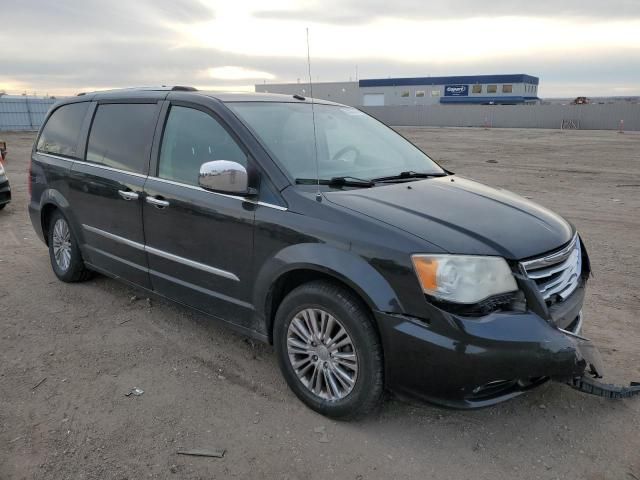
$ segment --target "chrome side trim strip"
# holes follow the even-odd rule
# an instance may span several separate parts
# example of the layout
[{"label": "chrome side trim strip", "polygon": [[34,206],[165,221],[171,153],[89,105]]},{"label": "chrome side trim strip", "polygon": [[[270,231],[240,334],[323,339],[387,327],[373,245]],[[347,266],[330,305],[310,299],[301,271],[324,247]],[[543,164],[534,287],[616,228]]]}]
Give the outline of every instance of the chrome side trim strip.
[{"label": "chrome side trim strip", "polygon": [[82,224],[83,229],[112,240],[126,245],[136,249],[144,251],[146,247],[142,244],[125,238],[105,231],[85,224]]},{"label": "chrome side trim strip", "polygon": [[76,160],[72,158],[59,156],[58,155],[42,152],[36,151],[35,154],[38,155],[66,161],[71,162],[75,162]]},{"label": "chrome side trim strip", "polygon": [[92,167],[105,170],[128,175],[134,176],[140,178],[147,178],[147,175],[125,170],[107,166],[95,163],[88,162],[80,160],[73,160],[74,164],[78,164]]},{"label": "chrome side trim strip", "polygon": [[36,151],[37,155],[53,158],[60,160],[64,160],[76,164],[84,165],[96,168],[125,174],[142,178],[147,178],[147,175],[116,168],[111,167],[95,163],[88,162],[81,160],[73,158],[62,157],[57,155],[41,152]]},{"label": "chrome side trim strip", "polygon": [[236,281],[240,280],[236,275],[230,272],[179,256],[151,247],[145,245],[145,251],[160,257],[198,269],[223,277]]},{"label": "chrome side trim strip", "polygon": [[239,277],[230,272],[173,254],[151,247],[142,244],[91,226],[83,224],[83,229],[112,240],[142,251],[179,263],[219,276],[236,281],[240,281]]},{"label": "chrome side trim strip", "polygon": [[282,211],[288,211],[288,208],[286,207],[281,206],[273,204],[272,204],[265,202],[260,201],[256,202],[251,202],[253,203],[257,203],[257,205],[258,205]]},{"label": "chrome side trim strip", "polygon": [[184,183],[166,179],[154,176],[149,176],[149,180],[157,181],[163,183],[174,185],[187,188],[198,191],[216,195],[228,198],[231,198],[239,200],[247,201],[244,197],[216,192],[206,190],[201,187]]},{"label": "chrome side trim strip", "polygon": [[251,200],[244,197],[216,192],[209,191],[197,186],[187,184],[157,177],[124,170],[76,159],[63,157],[51,154],[40,152],[36,152],[36,154],[70,162],[115,172],[152,180],[183,187],[189,188],[198,191],[206,192],[206,193],[234,199],[253,204],[281,211],[287,211],[289,208],[265,202]]},{"label": "chrome side trim strip", "polygon": [[133,262],[131,262],[115,255],[109,253],[103,250],[87,245],[86,247],[87,249],[111,259],[115,261],[119,262],[136,269],[144,272],[149,273],[149,269]]},{"label": "chrome side trim strip", "polygon": [[153,176],[149,176],[148,179],[151,180],[182,187],[206,193],[234,199],[253,204],[282,211],[287,211],[289,208],[265,202],[251,200],[241,196],[233,195],[210,191],[197,186]]},{"label": "chrome side trim strip", "polygon": [[150,269],[149,274],[190,289],[196,290],[201,293],[235,304],[250,310],[254,310],[253,305],[235,298],[205,288],[165,274]]}]

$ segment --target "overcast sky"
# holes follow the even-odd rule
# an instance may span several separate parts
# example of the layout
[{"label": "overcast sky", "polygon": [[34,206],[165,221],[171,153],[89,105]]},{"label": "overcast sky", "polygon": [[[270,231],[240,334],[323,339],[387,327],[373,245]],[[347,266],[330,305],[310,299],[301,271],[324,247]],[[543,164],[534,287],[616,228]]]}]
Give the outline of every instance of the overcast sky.
[{"label": "overcast sky", "polygon": [[305,28],[310,28],[313,81],[343,81],[356,78],[356,64],[359,78],[383,78],[393,76],[427,76],[461,74],[525,73],[541,77],[539,96],[547,97],[567,96],[640,95],[640,0],[460,0],[431,2],[423,0],[264,0],[260,1],[174,0],[0,0],[0,89],[8,93],[71,94],[89,90],[142,85],[179,84],[228,90],[253,90],[254,83],[307,80]]}]

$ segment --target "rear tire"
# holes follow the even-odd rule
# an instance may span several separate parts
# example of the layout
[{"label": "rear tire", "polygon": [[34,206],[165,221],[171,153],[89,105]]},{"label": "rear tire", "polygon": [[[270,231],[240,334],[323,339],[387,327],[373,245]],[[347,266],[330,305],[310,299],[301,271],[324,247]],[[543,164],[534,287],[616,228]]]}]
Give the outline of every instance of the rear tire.
[{"label": "rear tire", "polygon": [[92,272],[85,267],[77,241],[73,233],[65,216],[57,209],[51,216],[48,229],[48,238],[49,254],[52,268],[57,278],[64,282],[79,282],[87,280],[92,276]]},{"label": "rear tire", "polygon": [[274,326],[274,343],[281,370],[289,386],[302,402],[320,414],[333,418],[346,420],[362,417],[376,408],[381,402],[383,391],[383,354],[381,344],[370,314],[357,296],[339,285],[326,281],[315,281],[295,288],[282,302],[277,311]]},{"label": "rear tire", "polygon": [[1,210],[5,208],[7,204],[5,203],[6,204],[1,204],[0,206],[0,210]]}]

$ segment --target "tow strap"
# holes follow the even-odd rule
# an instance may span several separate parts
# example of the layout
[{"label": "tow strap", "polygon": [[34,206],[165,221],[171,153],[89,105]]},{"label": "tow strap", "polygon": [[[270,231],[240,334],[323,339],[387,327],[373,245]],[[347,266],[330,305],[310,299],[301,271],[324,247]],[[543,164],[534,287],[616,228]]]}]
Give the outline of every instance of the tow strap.
[{"label": "tow strap", "polygon": [[571,387],[582,392],[606,398],[612,399],[629,398],[640,394],[640,382],[631,382],[629,386],[620,386],[612,384],[605,384],[587,376],[583,376],[581,377],[577,377],[567,384]]}]

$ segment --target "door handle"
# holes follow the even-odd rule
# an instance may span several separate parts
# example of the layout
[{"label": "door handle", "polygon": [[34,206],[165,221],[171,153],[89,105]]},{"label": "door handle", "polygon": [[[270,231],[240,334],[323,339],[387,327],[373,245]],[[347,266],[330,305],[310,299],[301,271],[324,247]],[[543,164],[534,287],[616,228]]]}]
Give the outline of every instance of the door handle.
[{"label": "door handle", "polygon": [[123,199],[128,201],[132,200],[136,200],[139,198],[139,194],[135,192],[131,191],[119,190],[118,193]]},{"label": "door handle", "polygon": [[158,198],[151,196],[147,196],[146,198],[146,202],[156,207],[157,208],[161,209],[169,206],[170,204],[168,201]]}]

